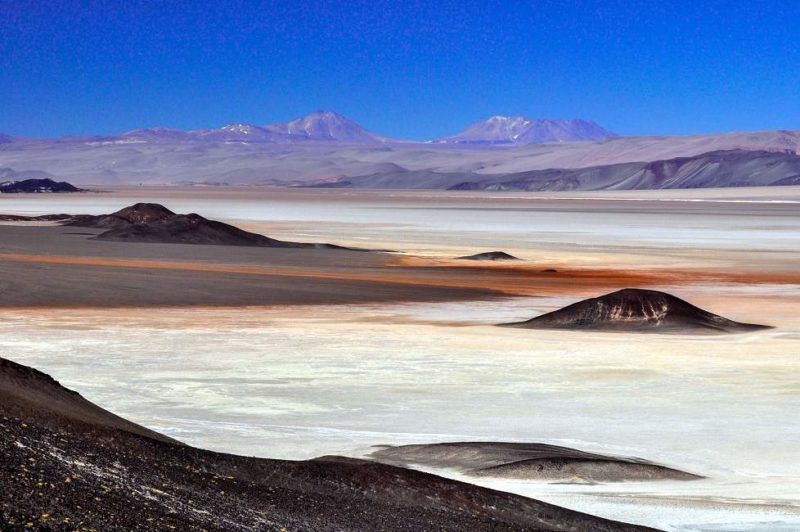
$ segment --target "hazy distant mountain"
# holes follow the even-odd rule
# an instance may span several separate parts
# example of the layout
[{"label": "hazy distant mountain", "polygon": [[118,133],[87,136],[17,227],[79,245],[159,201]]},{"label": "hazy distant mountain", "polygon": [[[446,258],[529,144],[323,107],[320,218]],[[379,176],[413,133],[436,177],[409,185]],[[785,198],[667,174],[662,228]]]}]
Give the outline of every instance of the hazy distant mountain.
[{"label": "hazy distant mountain", "polygon": [[560,168],[494,175],[461,172],[397,171],[342,179],[317,185],[326,188],[422,189],[475,190],[497,191],[502,190],[542,191],[660,189],[800,185],[800,157],[796,153],[757,151],[730,150],[707,153],[695,156],[648,162],[634,162],[572,169]]},{"label": "hazy distant mountain", "polygon": [[133,140],[152,141],[175,141],[186,140],[190,138],[192,134],[180,130],[169,128],[149,128],[145,129],[138,129],[126,132],[119,136],[122,138]]},{"label": "hazy distant mountain", "polygon": [[300,139],[291,139],[286,135],[270,131],[263,127],[246,124],[231,124],[218,129],[204,130],[198,130],[189,132],[190,139],[197,141],[239,142],[252,143],[282,143]]},{"label": "hazy distant mountain", "polygon": [[148,142],[153,143],[193,141],[247,143],[287,143],[317,141],[324,142],[361,143],[382,143],[391,140],[370,132],[356,123],[337,113],[330,111],[319,111],[289,122],[260,126],[249,124],[230,124],[218,129],[196,130],[187,132],[168,128],[137,129],[123,134],[111,140],[118,142]]},{"label": "hazy distant mountain", "polygon": [[[348,180],[376,188],[448,188],[461,184],[478,188],[518,188],[547,190],[552,186],[570,188],[570,178],[579,183],[571,188],[591,187],[599,190],[626,177],[638,176],[620,184],[620,188],[645,188],[703,186],[771,185],[793,177],[791,172],[783,173],[782,166],[761,166],[771,160],[793,165],[794,158],[782,156],[800,154],[800,131],[769,131],[683,136],[615,137],[600,141],[567,142],[550,144],[525,144],[374,142],[319,140],[321,134],[312,120],[307,132],[302,125],[279,127],[237,126],[185,133],[167,129],[136,130],[119,137],[77,137],[54,139],[14,138],[11,143],[0,144],[0,166],[24,172],[35,171],[48,172],[77,185],[172,184],[209,184],[294,186],[315,183],[330,183],[345,187]],[[646,177],[660,172],[644,170],[646,163],[689,158],[732,149],[747,152],[723,157],[724,168],[714,170],[714,163],[702,164],[700,159],[680,164],[679,179],[663,181]],[[354,138],[334,129],[328,138]],[[693,173],[692,163],[704,166],[703,173]],[[592,176],[593,171],[609,176],[608,181]],[[217,139],[197,135],[216,131]],[[372,175],[370,186],[360,182]],[[6,179],[30,178],[35,176],[6,177]],[[552,177],[551,186],[544,182]]]},{"label": "hazy distant mountain", "polygon": [[558,120],[531,119],[521,116],[497,116],[491,117],[485,121],[474,124],[456,135],[440,139],[439,142],[452,143],[481,144],[536,144],[587,141],[598,141],[617,136],[592,121],[582,119]]},{"label": "hazy distant mountain", "polygon": [[0,167],[0,182],[6,182],[19,181],[31,179],[48,179],[53,177],[50,173],[37,170],[31,170],[17,171],[8,167]]},{"label": "hazy distant mountain", "polygon": [[[196,130],[187,132],[168,128],[137,129],[109,140],[119,142],[173,142],[190,141],[276,143],[280,144],[310,141],[352,143],[362,144],[395,142],[399,141],[375,134],[349,119],[333,111],[318,111],[290,122],[260,126],[249,124],[230,124],[218,129]],[[603,140],[615,135],[589,120],[532,120],[520,116],[510,117],[495,116],[484,122],[471,126],[458,135],[439,140],[439,142],[465,144],[533,144]]]},{"label": "hazy distant mountain", "polygon": [[352,121],[339,114],[332,111],[318,111],[302,118],[291,121],[285,124],[277,124],[266,126],[267,130],[288,135],[294,138],[306,140],[351,142],[362,143],[385,142],[390,139],[376,135]]}]

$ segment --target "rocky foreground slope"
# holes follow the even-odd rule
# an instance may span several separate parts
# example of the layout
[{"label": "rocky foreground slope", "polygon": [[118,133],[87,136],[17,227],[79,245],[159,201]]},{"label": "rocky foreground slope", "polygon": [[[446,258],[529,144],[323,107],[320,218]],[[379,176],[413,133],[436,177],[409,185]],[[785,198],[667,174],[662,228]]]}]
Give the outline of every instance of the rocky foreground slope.
[{"label": "rocky foreground slope", "polygon": [[701,309],[677,297],[660,291],[627,288],[595,298],[586,299],[549,313],[521,322],[504,324],[502,326],[536,329],[604,330],[613,331],[680,333],[698,333],[709,332],[728,333],[745,332],[770,328],[768,326],[736,322]]},{"label": "rocky foreground slope", "polygon": [[632,531],[649,529],[594,517],[530,499],[388,465],[338,457],[301,461],[258,459],[211,452],[184,445],[107,412],[37,370],[0,358],[0,529],[157,530],[452,530]]}]

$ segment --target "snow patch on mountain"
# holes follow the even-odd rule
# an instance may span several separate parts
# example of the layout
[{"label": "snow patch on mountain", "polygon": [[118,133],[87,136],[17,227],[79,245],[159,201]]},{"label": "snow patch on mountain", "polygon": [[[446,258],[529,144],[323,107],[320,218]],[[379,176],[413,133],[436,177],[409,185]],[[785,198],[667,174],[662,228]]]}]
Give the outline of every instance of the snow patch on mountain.
[{"label": "snow patch on mountain", "polygon": [[537,144],[585,141],[601,141],[617,136],[590,120],[578,119],[564,120],[532,119],[521,116],[507,116],[495,115],[482,122],[474,124],[456,135],[440,139],[438,142],[460,144]]}]

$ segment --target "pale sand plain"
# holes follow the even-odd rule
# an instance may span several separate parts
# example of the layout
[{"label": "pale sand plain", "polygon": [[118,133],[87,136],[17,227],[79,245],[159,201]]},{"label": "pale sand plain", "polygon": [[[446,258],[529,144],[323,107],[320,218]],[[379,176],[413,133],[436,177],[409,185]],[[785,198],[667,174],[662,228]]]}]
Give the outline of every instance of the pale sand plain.
[{"label": "pale sand plain", "polygon": [[[236,248],[169,250],[160,246],[86,242],[84,235],[40,237],[28,227],[2,227],[3,295],[16,294],[0,313],[0,347],[8,358],[46,371],[107,409],[197,446],[245,454],[296,459],[331,453],[362,455],[373,445],[463,440],[539,441],[645,458],[710,477],[706,481],[585,486],[481,479],[481,483],[609,517],[675,530],[795,530],[800,524],[797,414],[800,394],[796,379],[800,352],[800,225],[798,188],[725,191],[671,191],[666,195],[616,193],[612,196],[398,193],[252,189],[124,189],[105,194],[0,198],[0,212],[22,214],[62,212],[104,213],[141,200],[158,201],[179,212],[195,211],[279,238],[395,249],[404,253],[387,257],[288,255]],[[744,335],[701,337],[512,330],[493,327],[493,323],[527,318],[588,296],[631,284],[663,289],[731,319],[773,325],[776,329]],[[451,258],[498,248],[524,258],[522,263],[465,265]],[[84,287],[105,284],[105,296],[64,304]],[[24,287],[50,278],[35,297]],[[229,269],[256,268],[257,273],[233,272]],[[187,306],[173,303],[181,293]]]}]

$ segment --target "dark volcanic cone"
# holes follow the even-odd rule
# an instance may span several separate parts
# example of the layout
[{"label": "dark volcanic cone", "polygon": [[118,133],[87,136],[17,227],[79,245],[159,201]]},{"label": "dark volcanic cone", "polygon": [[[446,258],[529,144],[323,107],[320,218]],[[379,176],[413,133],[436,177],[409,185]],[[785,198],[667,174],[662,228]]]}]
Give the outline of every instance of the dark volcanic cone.
[{"label": "dark volcanic cone", "polygon": [[394,446],[373,452],[370,457],[382,463],[404,466],[416,464],[429,467],[450,468],[472,476],[553,481],[560,482],[607,482],[673,480],[695,480],[703,477],[636,458],[601,455],[564,447],[535,443],[486,442],[454,442],[446,443]]},{"label": "dark volcanic cone", "polygon": [[708,312],[672,295],[658,291],[627,288],[602,296],[581,301],[563,308],[523,322],[509,323],[501,326],[539,329],[601,330],[616,331],[682,333],[712,332],[731,333],[752,331],[769,328],[768,326],[736,322]]},{"label": "dark volcanic cone", "polygon": [[367,461],[335,457],[304,461],[292,461],[250,458],[207,451],[183,445],[104,411],[40,372],[0,358],[0,528],[50,530],[94,529],[99,530],[328,530],[547,531],[602,532],[643,531],[652,529],[603,519],[531,499],[397,467]]},{"label": "dark volcanic cone", "polygon": [[171,217],[150,222],[136,223],[112,229],[94,237],[98,240],[155,243],[170,243],[270,247],[301,248],[333,248],[337,247],[327,244],[308,244],[282,241],[242,230],[234,226],[220,222],[207,219],[196,214],[172,215]]},{"label": "dark volcanic cone", "polygon": [[107,229],[107,231],[96,236],[95,240],[152,243],[162,243],[241,246],[357,250],[355,249],[323,243],[301,243],[277,240],[259,234],[248,232],[226,223],[209,220],[197,214],[177,214],[159,204],[149,203],[138,203],[111,214],[95,216],[83,215],[76,216],[63,225]]},{"label": "dark volcanic cone", "polygon": [[521,260],[516,257],[505,252],[501,251],[492,251],[490,252],[485,252],[467,256],[458,257],[458,259],[464,260],[487,261],[496,261],[517,260]]},{"label": "dark volcanic cone", "polygon": [[165,220],[176,216],[176,213],[159,204],[153,203],[139,203],[126,207],[110,215],[124,219],[129,222],[134,224],[143,223],[148,223]]},{"label": "dark volcanic cone", "polygon": [[63,225],[69,226],[84,227],[106,229],[125,228],[135,224],[145,224],[165,220],[177,215],[162,205],[153,203],[137,203],[110,214],[102,215],[77,215]]}]

